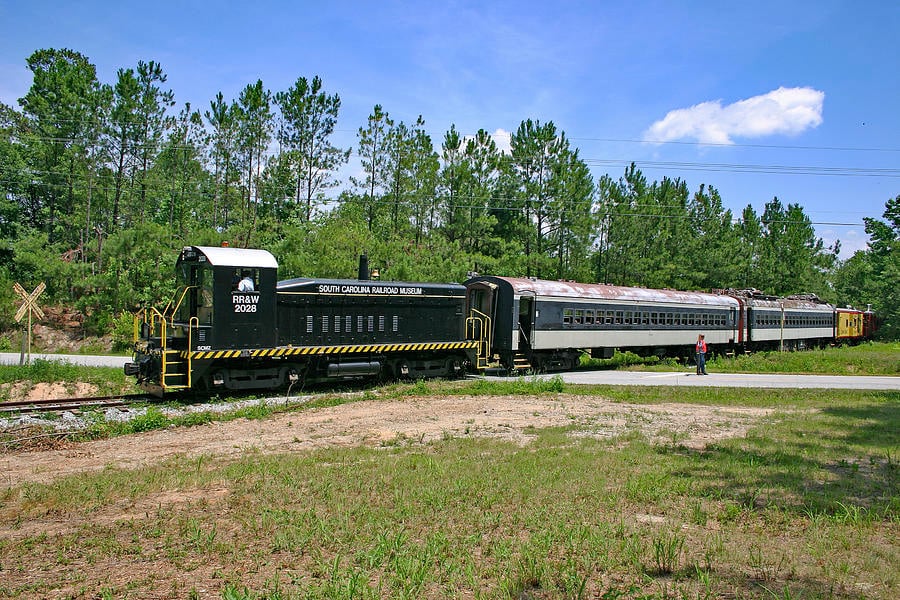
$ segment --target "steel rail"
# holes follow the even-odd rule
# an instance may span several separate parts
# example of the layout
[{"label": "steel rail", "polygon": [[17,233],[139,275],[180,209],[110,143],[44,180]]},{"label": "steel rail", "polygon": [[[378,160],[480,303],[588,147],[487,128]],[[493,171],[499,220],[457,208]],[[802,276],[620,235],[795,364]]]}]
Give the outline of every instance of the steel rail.
[{"label": "steel rail", "polygon": [[120,407],[132,404],[138,399],[149,400],[145,394],[133,394],[131,395],[119,395],[83,398],[65,398],[11,401],[0,402],[0,414],[21,413],[51,412],[81,411],[87,409]]}]

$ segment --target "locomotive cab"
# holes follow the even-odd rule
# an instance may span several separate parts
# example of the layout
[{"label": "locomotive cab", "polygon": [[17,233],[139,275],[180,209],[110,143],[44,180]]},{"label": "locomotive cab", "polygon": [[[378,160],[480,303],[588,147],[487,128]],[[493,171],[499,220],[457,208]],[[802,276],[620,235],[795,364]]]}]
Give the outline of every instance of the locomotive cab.
[{"label": "locomotive cab", "polygon": [[173,336],[173,348],[195,351],[229,349],[250,349],[272,346],[275,341],[275,290],[277,275],[277,263],[271,254],[263,250],[190,246],[184,248],[176,264],[177,296],[172,320]]}]

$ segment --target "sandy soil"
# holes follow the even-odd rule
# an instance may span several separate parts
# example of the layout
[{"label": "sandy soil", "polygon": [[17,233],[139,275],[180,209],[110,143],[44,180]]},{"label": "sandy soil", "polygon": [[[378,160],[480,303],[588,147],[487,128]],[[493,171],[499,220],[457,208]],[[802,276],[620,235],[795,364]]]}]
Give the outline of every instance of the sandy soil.
[{"label": "sandy soil", "polygon": [[610,438],[635,430],[658,442],[675,442],[699,449],[716,440],[742,435],[748,428],[773,412],[769,409],[703,406],[678,404],[636,405],[614,402],[598,397],[560,395],[553,397],[423,397],[400,400],[369,400],[350,402],[339,406],[279,414],[263,420],[239,420],[186,428],[175,428],[92,442],[67,444],[60,448],[0,454],[0,470],[4,487],[29,482],[51,482],[56,478],[106,467],[133,468],[149,465],[174,456],[234,458],[249,450],[265,453],[297,452],[317,448],[365,445],[377,446],[399,442],[421,444],[447,437],[488,436],[524,444],[530,439],[529,428],[576,425],[583,435]]}]

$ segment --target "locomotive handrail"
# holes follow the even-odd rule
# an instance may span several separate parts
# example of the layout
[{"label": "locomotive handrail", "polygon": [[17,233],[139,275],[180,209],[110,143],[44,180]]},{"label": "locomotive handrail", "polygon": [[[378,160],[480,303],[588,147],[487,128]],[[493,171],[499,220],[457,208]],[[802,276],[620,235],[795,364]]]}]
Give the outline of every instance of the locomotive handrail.
[{"label": "locomotive handrail", "polygon": [[[156,332],[157,325],[157,321],[164,323],[165,319],[164,314],[154,307],[144,307],[135,314],[133,321],[133,341],[136,343],[140,338],[140,324],[148,324],[151,336]],[[161,334],[161,338],[164,340],[165,336]]]},{"label": "locomotive handrail", "polygon": [[[479,363],[484,359],[484,365],[479,364],[478,367],[487,366],[491,354],[492,326],[492,322],[490,316],[474,308],[470,310],[470,315],[466,320],[466,338],[477,342],[478,346],[478,357]],[[480,325],[480,332],[476,332],[476,328]]]},{"label": "locomotive handrail", "polygon": [[197,288],[199,286],[184,286],[182,293],[177,302],[172,309],[170,316],[171,323],[172,323],[174,327],[174,317],[184,300],[189,290]]},{"label": "locomotive handrail", "polygon": [[167,301],[160,314],[164,315],[174,314],[174,305],[175,297],[178,293],[178,288],[173,292],[171,296]]},{"label": "locomotive handrail", "polygon": [[189,319],[188,343],[187,362],[187,387],[192,389],[192,352],[193,348],[192,341],[192,335],[195,328],[199,329],[199,317],[194,316]]},{"label": "locomotive handrail", "polygon": [[528,346],[531,346],[531,343],[521,323],[519,323],[518,326],[518,331],[521,337],[524,338],[525,342]]}]

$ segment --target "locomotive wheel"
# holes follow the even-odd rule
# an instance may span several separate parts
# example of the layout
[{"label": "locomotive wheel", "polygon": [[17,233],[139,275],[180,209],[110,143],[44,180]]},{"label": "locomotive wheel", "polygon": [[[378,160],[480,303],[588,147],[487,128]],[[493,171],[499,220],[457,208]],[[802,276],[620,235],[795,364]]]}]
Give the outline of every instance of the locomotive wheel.
[{"label": "locomotive wheel", "polygon": [[459,378],[464,372],[464,371],[461,359],[457,357],[452,357],[447,360],[446,367],[446,375],[455,378]]}]

